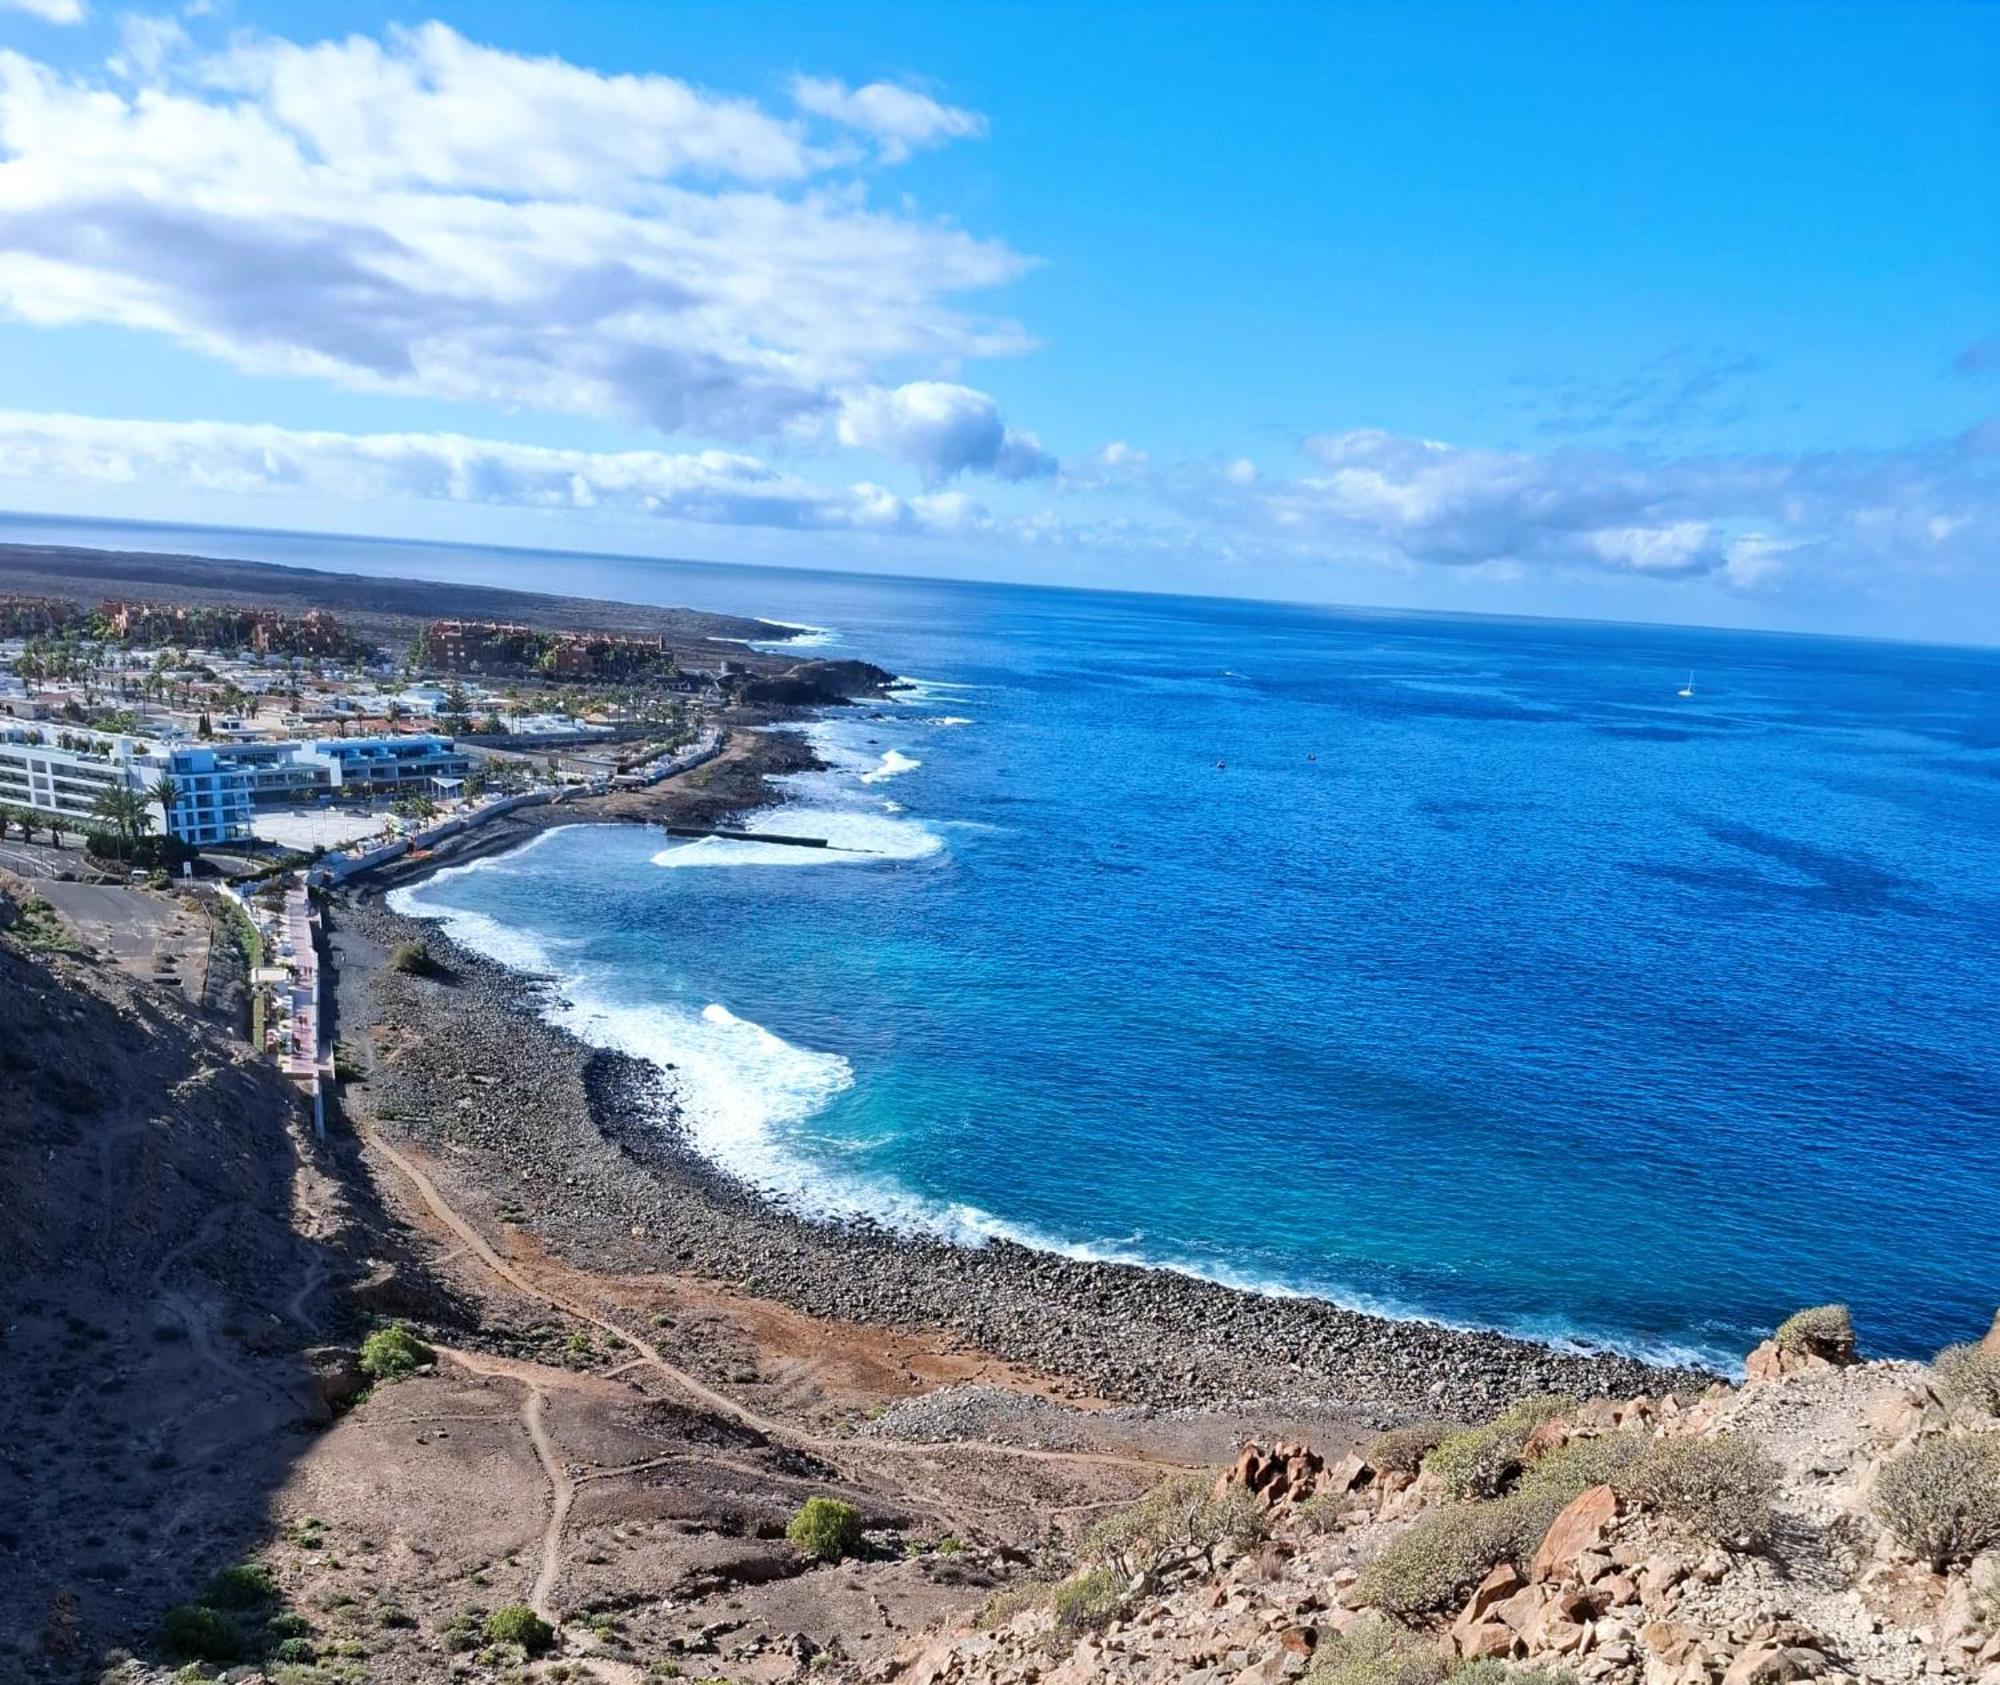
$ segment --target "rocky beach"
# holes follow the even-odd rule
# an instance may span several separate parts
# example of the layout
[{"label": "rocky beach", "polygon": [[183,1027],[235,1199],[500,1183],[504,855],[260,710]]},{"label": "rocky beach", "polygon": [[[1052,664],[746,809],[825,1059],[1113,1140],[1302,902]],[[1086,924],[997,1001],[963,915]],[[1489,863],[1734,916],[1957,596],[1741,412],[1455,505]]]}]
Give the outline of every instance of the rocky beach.
[{"label": "rocky beach", "polygon": [[[1054,1378],[1067,1396],[1164,1409],[1225,1406],[1253,1420],[1262,1412],[1310,1410],[1346,1419],[1356,1431],[1418,1416],[1475,1419],[1528,1390],[1623,1394],[1703,1387],[1714,1377],[1425,1322],[1384,1319],[1315,1299],[1254,1294],[1172,1271],[1072,1259],[999,1240],[977,1248],[797,1216],[722,1175],[683,1144],[664,1074],[641,1061],[592,1048],[545,1021],[538,1008],[548,984],[512,973],[454,945],[433,925],[390,912],[378,881],[344,894],[333,916],[344,1036],[369,1025],[381,1052],[347,1102],[369,1108],[381,1128],[443,1159],[534,1239],[580,1269],[689,1274],[837,1323],[924,1330]],[[601,810],[582,805],[512,820],[473,841],[480,854],[518,845],[533,827],[611,819],[712,823],[728,812],[776,799],[766,775],[811,765],[810,749],[786,731],[757,731],[696,777]],[[443,963],[436,975],[401,975],[384,964],[395,945],[420,938]],[[471,856],[470,850],[400,868],[395,883]]]}]

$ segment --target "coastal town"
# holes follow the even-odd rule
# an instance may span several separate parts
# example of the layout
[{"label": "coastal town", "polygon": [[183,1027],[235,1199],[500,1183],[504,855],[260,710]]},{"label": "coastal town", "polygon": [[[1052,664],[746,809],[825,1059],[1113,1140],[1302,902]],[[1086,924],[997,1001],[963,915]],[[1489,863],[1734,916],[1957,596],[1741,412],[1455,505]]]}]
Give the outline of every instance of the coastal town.
[{"label": "coastal town", "polygon": [[307,1094],[319,1125],[335,1064],[321,1014],[322,933],[315,894],[372,867],[415,856],[520,809],[652,786],[715,755],[723,738],[719,722],[742,696],[752,667],[723,655],[708,669],[683,666],[661,635],[537,629],[524,624],[439,618],[421,623],[402,648],[385,647],[330,611],[0,594],[0,868],[34,884],[43,903],[105,926],[105,938],[162,981],[179,984],[188,910],[206,905],[235,934],[245,962],[246,1032]]}]

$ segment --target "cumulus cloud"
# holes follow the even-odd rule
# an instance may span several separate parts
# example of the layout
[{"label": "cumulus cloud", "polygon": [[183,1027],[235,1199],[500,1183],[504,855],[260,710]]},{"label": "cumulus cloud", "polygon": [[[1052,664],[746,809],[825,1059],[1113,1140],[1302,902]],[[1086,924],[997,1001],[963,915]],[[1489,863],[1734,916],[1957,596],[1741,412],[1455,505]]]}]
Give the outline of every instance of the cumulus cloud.
[{"label": "cumulus cloud", "polygon": [[1033,435],[1008,429],[993,398],[980,391],[951,383],[926,381],[854,393],[845,400],[837,420],[837,435],[842,444],[875,452],[918,468],[928,484],[936,484],[966,470],[985,471],[1005,480],[1018,481],[1053,474],[1057,463]]},{"label": "cumulus cloud", "polygon": [[534,446],[441,433],[355,434],[212,422],[170,423],[0,411],[0,479],[101,484],[168,483],[229,494],[311,494],[354,502],[405,499],[623,513],[710,524],[877,533],[967,532],[984,522],[986,512],[960,492],[906,499],[871,482],[832,486],[787,473],[749,455],[718,450],[595,452]]},{"label": "cumulus cloud", "polygon": [[1826,570],[1910,567],[1969,574],[1985,570],[2000,534],[2000,460],[1980,435],[1899,451],[1651,458],[1601,451],[1531,452],[1461,447],[1373,430],[1354,430],[1305,440],[1306,471],[1293,477],[1235,473],[1232,465],[1183,465],[1157,479],[1158,492],[1186,515],[1229,532],[1416,565],[1594,570],[1669,579],[1713,576],[1739,588],[1767,587],[1802,561]]},{"label": "cumulus cloud", "polygon": [[982,137],[987,131],[986,119],[979,113],[942,104],[911,88],[879,81],[854,89],[840,81],[800,76],[792,82],[793,99],[800,110],[824,117],[875,140],[885,162],[903,162],[912,151],[938,145],[950,140]]},{"label": "cumulus cloud", "polygon": [[848,392],[878,386],[883,368],[956,368],[969,358],[1022,351],[1030,341],[1012,322],[968,313],[958,300],[1021,275],[1028,262],[1007,247],[910,210],[876,208],[861,181],[828,176],[837,159],[813,146],[801,121],[664,76],[615,75],[484,47],[437,23],[308,45],[249,35],[218,54],[189,51],[177,28],[128,30],[115,69],[100,77],[67,75],[15,52],[0,52],[0,310],[39,324],[97,322],[159,333],[252,372],[318,376],[356,389],[530,407],[743,441],[830,430]]},{"label": "cumulus cloud", "polygon": [[56,25],[74,25],[83,22],[89,11],[83,0],[0,0],[0,10],[10,10],[27,14]]}]

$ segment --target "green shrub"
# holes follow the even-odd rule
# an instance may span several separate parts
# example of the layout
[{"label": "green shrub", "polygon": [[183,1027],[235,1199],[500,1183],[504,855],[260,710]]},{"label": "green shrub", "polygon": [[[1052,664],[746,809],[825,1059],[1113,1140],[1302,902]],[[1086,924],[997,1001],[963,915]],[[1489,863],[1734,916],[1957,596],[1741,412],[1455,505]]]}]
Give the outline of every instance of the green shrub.
[{"label": "green shrub", "polygon": [[492,1643],[508,1643],[517,1645],[530,1656],[541,1655],[553,1645],[555,1634],[554,1628],[525,1604],[512,1604],[493,1610],[484,1623],[485,1638]]},{"label": "green shrub", "polygon": [[1905,1550],[1939,1570],[2000,1543],[2000,1445],[1972,1437],[1952,1437],[1926,1441],[1883,1466],[1877,1478],[1875,1504],[1878,1517]]},{"label": "green shrub", "polygon": [[809,1555],[828,1562],[838,1561],[858,1551],[862,1538],[862,1522],[859,1510],[850,1503],[824,1496],[814,1496],[806,1501],[787,1527],[787,1539]]},{"label": "green shrub", "polygon": [[1403,1619],[1455,1608],[1493,1567],[1506,1560],[1525,1566],[1572,1495],[1558,1490],[1522,1490],[1495,1501],[1458,1503],[1428,1514],[1383,1550],[1363,1571],[1359,1592],[1369,1605]]},{"label": "green shrub", "polygon": [[1604,1484],[1621,1485],[1622,1478],[1647,1451],[1649,1442],[1628,1430],[1571,1440],[1552,1449],[1523,1471],[1519,1489],[1545,1494],[1560,1494],[1565,1503],[1592,1487]]},{"label": "green shrub", "polygon": [[1124,1605],[1126,1594],[1126,1584],[1112,1568],[1100,1567],[1086,1570],[1058,1584],[1054,1590],[1052,1602],[1058,1628],[1066,1632],[1078,1632],[1092,1629],[1103,1624]]},{"label": "green shrub", "polygon": [[1247,1548],[1268,1531],[1268,1516],[1249,1493],[1231,1485],[1218,1497],[1213,1473],[1192,1472],[1167,1479],[1134,1504],[1097,1523],[1084,1538],[1080,1552],[1086,1560],[1115,1569],[1127,1581],[1138,1579],[1149,1583],[1196,1565],[1213,1570],[1219,1552],[1226,1547]]},{"label": "green shrub", "polygon": [[422,976],[434,974],[438,968],[426,942],[418,939],[399,943],[391,951],[388,962],[392,969],[402,974]]},{"label": "green shrub", "polygon": [[291,1611],[281,1611],[270,1618],[265,1628],[267,1638],[278,1639],[293,1637],[307,1637],[311,1635],[311,1625],[303,1616]]},{"label": "green shrub", "polygon": [[2000,1416],[2000,1352],[1987,1350],[1978,1344],[1951,1346],[1938,1354],[1934,1367],[1941,1389],[1954,1401],[1990,1415]]},{"label": "green shrub", "polygon": [[1436,1643],[1381,1619],[1364,1619],[1344,1633],[1329,1634],[1320,1643],[1304,1685],[1440,1685],[1450,1669]]},{"label": "green shrub", "polygon": [[1492,1422],[1445,1436],[1423,1460],[1422,1467],[1437,1477],[1453,1497],[1496,1497],[1521,1466],[1521,1452],[1529,1435],[1543,1422],[1575,1408],[1575,1399],[1558,1395],[1535,1395],[1521,1400]]},{"label": "green shrub", "polygon": [[379,1382],[394,1382],[406,1378],[435,1360],[435,1350],[415,1336],[405,1324],[399,1322],[376,1330],[363,1341],[359,1357],[359,1366],[364,1373]]},{"label": "green shrub", "polygon": [[1819,1356],[1837,1363],[1852,1362],[1856,1348],[1855,1335],[1848,1307],[1840,1304],[1828,1304],[1797,1311],[1780,1324],[1772,1336],[1777,1345],[1785,1351]]},{"label": "green shrub", "polygon": [[311,1664],[316,1658],[315,1647],[310,1639],[302,1636],[283,1638],[271,1651],[272,1659],[279,1662],[298,1664]]},{"label": "green shrub", "polygon": [[206,1606],[184,1604],[169,1608],[163,1617],[160,1635],[162,1646],[175,1656],[222,1664],[234,1661],[241,1648],[241,1636],[235,1624],[227,1615]]},{"label": "green shrub", "polygon": [[1659,1516],[1668,1530],[1691,1544],[1711,1545],[1761,1539],[1770,1530],[1772,1501],[1778,1486],[1778,1469],[1753,1442],[1740,1436],[1722,1435],[1712,1438],[1669,1437],[1651,1442],[1618,1485],[1621,1493]]},{"label": "green shrub", "polygon": [[275,1600],[278,1595],[278,1587],[270,1569],[259,1563],[243,1563],[224,1568],[211,1577],[203,1591],[203,1602],[217,1608],[237,1610],[253,1608]]},{"label": "green shrub", "polygon": [[1440,1423],[1415,1423],[1387,1430],[1377,1434],[1362,1451],[1363,1460],[1378,1473],[1403,1472],[1414,1474],[1419,1470],[1425,1458],[1447,1435],[1457,1431],[1451,1425]]}]

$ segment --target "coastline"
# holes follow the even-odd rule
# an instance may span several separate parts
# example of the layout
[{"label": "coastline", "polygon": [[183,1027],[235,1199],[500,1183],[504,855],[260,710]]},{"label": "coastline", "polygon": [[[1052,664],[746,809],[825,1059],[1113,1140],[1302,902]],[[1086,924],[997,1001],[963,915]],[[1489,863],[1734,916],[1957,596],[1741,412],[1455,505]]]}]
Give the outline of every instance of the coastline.
[{"label": "coastline", "polygon": [[[767,778],[818,764],[801,736],[781,730],[737,733],[718,761],[654,790],[520,816],[452,850],[385,870],[335,904],[343,1021],[365,1020],[385,1052],[358,1099],[381,1129],[455,1165],[505,1222],[580,1268],[622,1274],[663,1271],[720,1283],[810,1317],[904,1331],[925,1331],[1059,1379],[1058,1395],[1167,1409],[1314,1410],[1370,1427],[1427,1415],[1479,1419],[1526,1391],[1631,1394],[1701,1388],[1716,1377],[1609,1353],[1575,1353],[1512,1336],[1375,1315],[1314,1298],[1269,1296],[1160,1267],[1088,1261],[996,1239],[977,1249],[879,1227],[802,1218],[737,1183],[684,1145],[651,1065],[588,1045],[542,1016],[547,985],[459,947],[434,923],[391,912],[383,896],[434,871],[516,848],[552,825],[661,818],[705,823],[782,799]],[[386,968],[389,948],[419,936],[446,962],[443,978],[409,978]]]}]

